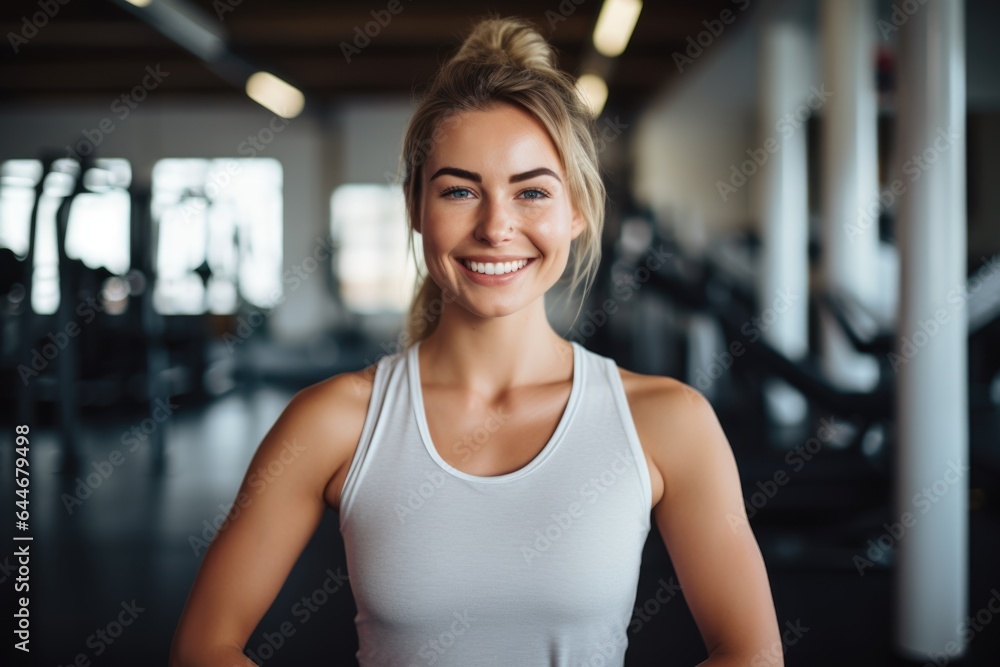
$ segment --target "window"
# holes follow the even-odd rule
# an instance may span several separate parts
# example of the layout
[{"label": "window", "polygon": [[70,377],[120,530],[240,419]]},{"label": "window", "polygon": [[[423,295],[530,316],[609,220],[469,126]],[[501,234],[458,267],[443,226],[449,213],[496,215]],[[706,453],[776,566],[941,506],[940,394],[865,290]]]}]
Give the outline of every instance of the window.
[{"label": "window", "polygon": [[[130,269],[130,200],[127,189],[131,181],[131,168],[125,159],[97,159],[94,168],[84,173],[84,184],[88,191],[80,194],[73,200],[66,236],[66,253],[70,258],[79,259],[91,269],[104,267],[114,274],[123,275]],[[80,166],[76,161],[66,158],[56,161],[45,181],[39,208],[36,232],[31,307],[38,314],[52,314],[57,310],[60,298],[56,228],[56,214],[64,198],[69,195],[79,174]],[[42,163],[37,160],[9,160],[0,165],[0,245],[9,248],[23,259],[28,252],[31,215],[36,193],[35,189],[42,175]]]},{"label": "window", "polygon": [[236,312],[241,299],[257,307],[271,308],[281,297],[283,174],[279,161],[268,158],[247,159],[163,159],[154,166],[152,181],[152,213],[156,231],[156,256],[158,279],[154,294],[154,305],[158,311],[167,314],[195,314],[205,312],[224,314]]},{"label": "window", "polygon": [[[362,313],[405,311],[411,299],[416,277],[416,269],[407,254],[407,236],[408,232],[402,188],[398,185],[364,184],[351,184],[338,187],[331,196],[331,236],[339,248],[334,265],[342,299],[350,309]],[[416,256],[421,259],[419,243]]]}]

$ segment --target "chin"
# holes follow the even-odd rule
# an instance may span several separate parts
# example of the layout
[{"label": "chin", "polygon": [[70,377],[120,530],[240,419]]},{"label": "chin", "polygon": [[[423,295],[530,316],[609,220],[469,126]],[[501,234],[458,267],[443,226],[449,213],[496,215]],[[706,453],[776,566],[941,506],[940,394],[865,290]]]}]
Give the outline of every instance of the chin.
[{"label": "chin", "polygon": [[527,307],[532,301],[518,298],[512,300],[490,299],[469,300],[463,297],[455,301],[455,304],[460,306],[473,315],[485,319],[504,317],[517,313]]}]

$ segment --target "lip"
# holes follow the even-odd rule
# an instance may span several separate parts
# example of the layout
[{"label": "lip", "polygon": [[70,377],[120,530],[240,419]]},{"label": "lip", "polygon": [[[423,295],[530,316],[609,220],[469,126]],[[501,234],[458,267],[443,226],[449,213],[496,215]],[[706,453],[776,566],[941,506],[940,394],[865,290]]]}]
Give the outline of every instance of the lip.
[{"label": "lip", "polygon": [[[488,258],[481,258],[481,256],[469,256],[471,257],[459,258],[454,259],[460,268],[460,270],[474,282],[481,285],[490,286],[504,285],[513,281],[528,270],[538,257],[529,258],[513,256]],[[527,259],[528,263],[522,268],[517,271],[500,275],[490,275],[478,273],[467,268],[462,260],[465,259],[472,261],[497,263],[503,261],[513,261],[521,259]]]},{"label": "lip", "polygon": [[535,259],[535,257],[510,255],[502,256],[475,256],[464,256],[458,259],[487,263],[499,263],[503,262]]}]

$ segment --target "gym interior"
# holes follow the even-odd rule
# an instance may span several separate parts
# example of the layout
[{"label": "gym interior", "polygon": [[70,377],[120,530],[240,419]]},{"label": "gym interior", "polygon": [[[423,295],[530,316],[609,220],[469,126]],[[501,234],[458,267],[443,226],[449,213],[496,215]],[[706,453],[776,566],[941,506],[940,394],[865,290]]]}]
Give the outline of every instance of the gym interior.
[{"label": "gym interior", "polygon": [[[404,322],[422,259],[409,253],[399,163],[403,134],[422,88],[476,20],[488,12],[529,19],[552,44],[593,111],[607,201],[600,268],[581,308],[573,298],[546,300],[555,331],[635,372],[677,377],[710,399],[736,456],[748,518],[768,568],[786,665],[995,665],[1000,657],[1000,187],[1000,5],[990,0],[502,0],[480,4],[447,0],[328,3],[315,0],[18,0],[0,5],[0,424],[0,486],[9,522],[0,556],[7,665],[165,665],[180,613],[206,549],[226,519],[256,447],[296,392],[336,374],[361,369],[404,348]],[[262,665],[356,664],[355,610],[336,511],[329,510],[243,652]],[[696,665],[707,655],[655,523],[644,550],[625,665]]]}]

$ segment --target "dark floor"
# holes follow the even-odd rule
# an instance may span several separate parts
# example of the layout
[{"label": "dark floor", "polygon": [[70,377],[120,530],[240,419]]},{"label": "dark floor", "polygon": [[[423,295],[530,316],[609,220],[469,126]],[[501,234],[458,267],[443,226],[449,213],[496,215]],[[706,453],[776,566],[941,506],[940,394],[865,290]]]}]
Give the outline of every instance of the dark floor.
[{"label": "dark floor", "polygon": [[[4,665],[165,665],[172,634],[200,560],[191,543],[232,501],[254,449],[290,398],[292,391],[266,388],[244,393],[231,393],[208,405],[187,404],[180,398],[174,416],[163,424],[168,446],[166,474],[153,475],[149,451],[140,447],[134,453],[122,444],[122,435],[145,416],[137,414],[83,427],[84,471],[91,474],[117,448],[125,457],[88,497],[68,511],[63,494],[75,494],[77,483],[56,473],[59,461],[54,431],[36,427],[31,444],[31,659],[6,647]],[[879,563],[860,577],[851,559],[890,517],[887,507],[870,507],[888,488],[877,472],[858,484],[808,478],[789,486],[752,520],[769,568],[780,625],[800,628],[801,637],[786,645],[786,665],[896,665],[891,655],[891,563]],[[356,647],[353,600],[348,586],[341,587],[307,619],[291,610],[298,600],[321,586],[328,576],[347,574],[336,514],[329,512],[246,649],[267,665],[351,665]],[[671,584],[672,568],[655,526],[645,550],[637,604],[645,613],[634,617],[626,665],[693,665],[706,658],[699,636],[682,596],[656,601],[657,588]],[[977,489],[971,515],[971,558],[970,613],[983,609],[1000,584],[1000,518],[994,489],[984,490],[986,474],[973,468],[972,486]],[[956,665],[1000,665],[1000,623],[988,624],[971,641],[967,660],[946,663]],[[775,467],[751,455],[745,429],[726,421],[747,489]],[[0,469],[4,499],[13,500],[11,437],[5,437]],[[16,572],[12,546],[0,551],[0,578],[7,601]],[[128,607],[135,619],[118,634],[114,623]],[[825,494],[838,495],[838,482],[847,497],[846,509],[821,497]],[[294,631],[287,639],[274,632],[289,620]],[[102,641],[96,633],[103,628],[112,634]],[[4,603],[9,624],[12,601]],[[822,510],[810,515],[811,501]]]}]

